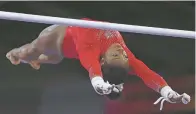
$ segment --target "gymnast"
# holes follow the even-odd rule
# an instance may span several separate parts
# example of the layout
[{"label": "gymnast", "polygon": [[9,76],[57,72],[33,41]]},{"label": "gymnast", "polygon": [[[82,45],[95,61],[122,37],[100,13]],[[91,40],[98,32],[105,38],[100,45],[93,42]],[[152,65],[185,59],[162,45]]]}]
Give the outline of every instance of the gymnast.
[{"label": "gymnast", "polygon": [[[181,94],[181,95],[174,91],[161,76],[153,71],[144,64],[141,60],[137,59],[131,51],[127,47],[121,35],[118,31],[110,30],[103,30],[99,29],[87,28],[72,26],[51,25],[43,30],[38,36],[35,40],[22,46],[18,48],[14,48],[6,54],[6,56],[12,64],[17,65],[21,63],[26,63],[30,65],[35,69],[40,69],[40,64],[57,64],[61,62],[63,58],[78,59],[83,67],[88,71],[90,79],[92,86],[96,92],[101,95],[109,96],[116,93],[118,96],[123,90],[123,85],[125,82],[127,74],[134,74],[140,77],[147,86],[160,94],[162,96],[153,104],[156,104],[160,101],[162,101],[160,110],[162,110],[163,102],[166,101],[172,103],[182,103],[186,104],[190,102],[190,96],[185,93]],[[87,18],[83,18],[83,20],[92,21],[96,21]]]}]

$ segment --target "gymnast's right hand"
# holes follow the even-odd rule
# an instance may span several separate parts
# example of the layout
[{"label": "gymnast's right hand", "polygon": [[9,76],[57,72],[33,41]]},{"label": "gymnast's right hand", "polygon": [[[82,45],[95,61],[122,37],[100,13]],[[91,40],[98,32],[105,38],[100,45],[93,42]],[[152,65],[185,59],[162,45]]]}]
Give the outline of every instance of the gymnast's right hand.
[{"label": "gymnast's right hand", "polygon": [[108,83],[110,82],[104,82],[103,78],[99,76],[97,76],[93,78],[92,77],[91,82],[93,86],[95,91],[100,95],[105,95],[109,94],[113,91],[118,93],[120,91],[114,86],[116,85],[112,85]]}]

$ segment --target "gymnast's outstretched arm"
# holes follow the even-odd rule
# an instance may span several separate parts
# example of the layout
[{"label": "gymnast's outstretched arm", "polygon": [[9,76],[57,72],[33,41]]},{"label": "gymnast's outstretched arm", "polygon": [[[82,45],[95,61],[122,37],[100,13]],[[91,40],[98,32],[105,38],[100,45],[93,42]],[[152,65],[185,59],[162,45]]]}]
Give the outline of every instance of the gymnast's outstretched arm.
[{"label": "gymnast's outstretched arm", "polygon": [[131,51],[125,46],[124,47],[128,55],[129,59],[129,63],[133,70],[136,74],[138,76],[142,79],[147,86],[156,91],[160,93],[161,95],[161,97],[153,104],[156,104],[161,101],[160,111],[163,107],[163,102],[166,101],[172,103],[182,103],[186,104],[190,102],[190,96],[188,94],[184,93],[180,95],[170,87],[167,83],[160,75],[153,71],[144,64],[141,60],[137,59]]}]

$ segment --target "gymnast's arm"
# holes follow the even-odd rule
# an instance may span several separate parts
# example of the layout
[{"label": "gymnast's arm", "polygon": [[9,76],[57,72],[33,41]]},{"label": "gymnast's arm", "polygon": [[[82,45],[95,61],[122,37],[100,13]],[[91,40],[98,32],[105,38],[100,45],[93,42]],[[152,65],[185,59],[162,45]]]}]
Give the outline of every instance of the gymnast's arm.
[{"label": "gymnast's arm", "polygon": [[102,77],[102,74],[101,67],[99,62],[99,58],[100,54],[99,48],[91,47],[89,46],[88,48],[88,46],[84,48],[80,48],[78,51],[79,59],[82,65],[89,73],[89,76],[91,80],[94,77]]},{"label": "gymnast's arm", "polygon": [[152,89],[161,94],[161,97],[155,102],[153,103],[155,104],[159,103],[161,100],[160,110],[162,110],[163,106],[163,102],[166,101],[172,103],[178,103],[182,102],[182,103],[186,104],[190,102],[190,97],[189,95],[185,93],[181,94],[181,95],[174,91],[166,82],[161,76],[150,69],[141,61],[137,59],[129,49],[125,46],[124,47],[124,48],[128,55],[129,60],[129,64],[131,68],[132,68],[136,75],[140,77],[148,87],[152,88]]},{"label": "gymnast's arm", "polygon": [[94,44],[94,46],[88,46],[85,48],[80,48],[78,51],[80,61],[83,67],[89,72],[89,76],[91,80],[91,83],[95,91],[100,95],[110,94],[112,90],[116,92],[119,92],[119,90],[115,87],[107,82],[104,81],[102,77],[102,75],[101,66],[99,62],[100,51],[99,49],[101,48],[97,48]]},{"label": "gymnast's arm", "polygon": [[129,64],[131,68],[137,76],[139,76],[144,82],[147,86],[154,90],[158,92],[160,92],[161,88],[165,87],[166,85],[167,87],[167,83],[166,82],[161,76],[150,69],[140,60],[136,58],[132,52],[124,45],[124,48],[128,56],[129,60]]}]

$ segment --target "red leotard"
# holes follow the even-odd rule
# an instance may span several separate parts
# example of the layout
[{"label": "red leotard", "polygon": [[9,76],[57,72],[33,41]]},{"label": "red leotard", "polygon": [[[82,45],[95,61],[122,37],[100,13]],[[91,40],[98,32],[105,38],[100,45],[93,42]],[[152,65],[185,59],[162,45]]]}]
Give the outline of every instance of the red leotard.
[{"label": "red leotard", "polygon": [[[127,47],[121,35],[118,31],[107,30],[103,30],[88,28],[74,27],[70,26],[66,29],[66,33],[62,49],[65,57],[68,58],[74,58],[79,59],[82,65],[89,73],[90,79],[94,76],[102,76],[102,73],[100,63],[100,56],[105,53],[105,52],[108,48],[108,47],[114,43],[118,43],[123,47],[127,54],[129,59],[129,64],[133,70],[135,74],[141,78],[147,86],[148,86],[156,91],[159,91],[159,89],[167,84],[163,78],[159,75],[150,69],[141,61],[137,59],[134,55]],[[91,21],[93,20],[87,19],[86,18],[83,20],[87,20]]]}]

